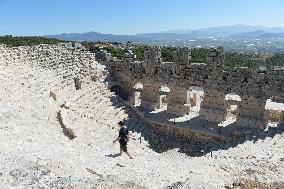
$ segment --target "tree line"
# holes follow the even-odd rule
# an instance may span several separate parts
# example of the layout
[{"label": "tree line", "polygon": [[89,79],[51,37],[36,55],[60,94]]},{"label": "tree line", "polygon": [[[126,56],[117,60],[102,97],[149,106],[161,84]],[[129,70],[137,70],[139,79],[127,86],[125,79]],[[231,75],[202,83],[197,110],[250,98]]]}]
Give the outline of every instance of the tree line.
[{"label": "tree line", "polygon": [[[263,58],[259,56],[248,54],[232,52],[225,52],[225,66],[229,69],[235,67],[246,67],[253,68],[259,66],[284,66],[284,53],[279,53],[269,56]],[[145,45],[141,45],[128,43],[125,45],[118,43],[92,42],[85,41],[80,43],[85,46],[87,50],[92,50],[96,44],[102,45],[104,50],[106,50],[114,56],[120,59],[123,59],[128,51],[128,49],[132,50],[136,56],[136,60],[140,61],[144,60],[144,52],[152,47]],[[36,36],[14,37],[10,35],[0,36],[0,43],[7,45],[8,47],[25,46],[29,46],[43,44],[56,44],[64,42],[68,42],[62,40],[51,38]],[[195,48],[191,50],[191,54],[192,58],[191,62],[198,63],[207,63],[207,49],[201,48]],[[173,62],[173,52],[177,49],[174,47],[161,47],[162,60],[165,62]]]},{"label": "tree line", "polygon": [[24,36],[14,37],[11,35],[8,35],[4,36],[0,36],[0,44],[4,44],[9,47],[25,46],[29,46],[43,44],[57,44],[63,42],[65,41],[63,41],[58,39],[42,37],[38,36]]}]

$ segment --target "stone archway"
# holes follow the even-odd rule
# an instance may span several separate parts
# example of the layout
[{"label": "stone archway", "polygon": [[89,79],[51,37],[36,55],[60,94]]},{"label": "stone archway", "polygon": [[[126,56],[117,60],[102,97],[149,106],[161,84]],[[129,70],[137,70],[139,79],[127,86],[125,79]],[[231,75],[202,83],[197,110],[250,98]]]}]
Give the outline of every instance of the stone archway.
[{"label": "stone archway", "polygon": [[143,90],[143,84],[139,82],[138,83],[137,82],[133,88],[134,92],[133,90],[133,105],[136,106],[136,107],[141,105],[141,97]]},{"label": "stone archway", "polygon": [[164,85],[160,87],[159,90],[158,100],[157,109],[166,110],[167,110],[168,106],[168,95],[171,91],[170,88],[165,85]]},{"label": "stone archway", "polygon": [[115,95],[119,96],[124,100],[126,101],[128,97],[127,98],[127,94],[125,94],[125,93],[120,85],[114,85],[110,87],[110,91],[115,93]]},{"label": "stone archway", "polygon": [[204,89],[202,87],[196,86],[190,86],[187,92],[187,105],[188,103],[190,105],[189,110],[189,114],[190,112],[195,113],[199,113],[201,104],[203,100],[204,94]]},{"label": "stone archway", "polygon": [[239,120],[239,113],[240,109],[241,97],[239,95],[232,93],[225,95],[224,104],[225,113],[224,116],[224,121],[231,123],[240,121]]}]

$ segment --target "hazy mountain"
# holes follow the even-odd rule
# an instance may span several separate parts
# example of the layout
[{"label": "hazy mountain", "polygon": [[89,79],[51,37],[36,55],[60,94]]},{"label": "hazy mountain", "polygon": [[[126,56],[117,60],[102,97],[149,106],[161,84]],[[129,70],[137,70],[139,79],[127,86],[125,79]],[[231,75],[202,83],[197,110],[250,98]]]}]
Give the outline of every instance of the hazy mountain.
[{"label": "hazy mountain", "polygon": [[208,36],[206,37],[213,36],[227,36],[234,35],[247,32],[262,31],[272,33],[284,33],[284,28],[276,27],[267,27],[259,26],[241,25],[235,25],[231,26],[224,26],[214,27],[204,28],[193,30],[172,30],[164,33],[171,33],[186,34],[190,34],[196,36]]},{"label": "hazy mountain", "polygon": [[284,32],[282,33],[272,33],[261,30],[255,30],[257,31],[249,32],[245,32],[238,34],[229,36],[230,38],[237,39],[261,39],[278,38],[284,38]]},{"label": "hazy mountain", "polygon": [[54,35],[50,35],[46,36],[49,37],[66,40],[69,41],[105,41],[103,40],[112,41],[122,42],[127,41],[132,41],[136,39],[136,37],[134,36],[126,35],[122,35],[104,34],[100,33],[91,31],[93,32],[81,33],[65,33]]},{"label": "hazy mountain", "polygon": [[251,26],[243,25],[235,25],[233,26],[225,26],[217,27],[205,28],[194,30],[173,30],[160,33],[148,33],[133,35],[124,35],[104,34],[96,32],[89,32],[80,34],[78,33],[66,33],[55,35],[49,35],[46,37],[58,38],[58,39],[78,41],[104,41],[104,40],[116,42],[125,42],[129,41],[134,42],[164,41],[179,40],[191,40],[198,37],[217,37],[239,39],[245,39],[280,38],[284,36],[284,28],[274,27]]}]

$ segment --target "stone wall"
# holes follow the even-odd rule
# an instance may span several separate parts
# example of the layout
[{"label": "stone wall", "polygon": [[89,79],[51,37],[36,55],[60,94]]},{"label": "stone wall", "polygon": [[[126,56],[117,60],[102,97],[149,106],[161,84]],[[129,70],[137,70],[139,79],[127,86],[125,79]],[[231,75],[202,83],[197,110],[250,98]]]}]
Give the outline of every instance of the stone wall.
[{"label": "stone wall", "polygon": [[188,113],[189,107],[187,96],[188,89],[192,86],[198,86],[203,88],[204,92],[204,98],[201,104],[200,117],[208,121],[215,122],[221,122],[225,120],[227,105],[224,99],[227,94],[232,93],[239,95],[241,97],[241,101],[238,107],[237,123],[239,126],[260,129],[264,129],[265,125],[264,117],[266,100],[274,96],[284,99],[284,69],[269,68],[266,70],[242,68],[235,68],[229,71],[224,71],[224,61],[225,57],[223,48],[212,48],[208,50],[208,57],[206,63],[191,63],[191,51],[187,48],[181,48],[176,50],[173,55],[174,62],[166,63],[161,61],[161,53],[159,48],[155,48],[145,53],[145,61],[140,62],[136,61],[129,63],[129,62],[114,60],[108,62],[112,69],[113,75],[130,99],[133,98],[134,85],[139,82],[143,84],[142,99],[141,106],[150,110],[154,110],[157,106],[159,95],[159,87],[166,86],[170,88],[170,93],[167,94],[168,100],[168,111],[183,115]]}]

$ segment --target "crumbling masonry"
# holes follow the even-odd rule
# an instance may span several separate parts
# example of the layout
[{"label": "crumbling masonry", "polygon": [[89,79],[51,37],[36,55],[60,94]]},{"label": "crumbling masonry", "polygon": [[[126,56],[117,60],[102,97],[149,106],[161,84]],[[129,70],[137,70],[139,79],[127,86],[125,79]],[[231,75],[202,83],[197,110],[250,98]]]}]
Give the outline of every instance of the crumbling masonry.
[{"label": "crumbling masonry", "polygon": [[[122,89],[125,99],[134,104],[137,99],[137,92],[141,92],[141,107],[150,110],[154,110],[160,108],[161,100],[161,95],[167,95],[167,111],[172,113],[184,115],[188,113],[190,109],[190,102],[187,94],[189,87],[194,86],[202,87],[204,91],[204,98],[200,106],[200,117],[205,120],[217,123],[224,121],[230,101],[224,101],[226,94],[234,93],[241,97],[241,101],[237,102],[237,118],[236,122],[238,126],[248,128],[264,129],[266,127],[265,108],[266,100],[273,97],[279,101],[283,102],[284,96],[284,69],[270,68],[264,70],[260,69],[236,68],[229,71],[225,71],[224,66],[224,52],[223,48],[212,48],[208,50],[208,54],[207,63],[191,63],[191,51],[187,48],[180,48],[175,51],[173,55],[173,62],[162,62],[160,48],[154,48],[145,52],[145,60],[141,62],[135,61],[129,62],[129,60],[125,61],[114,59],[110,64],[112,68],[114,77],[119,85]],[[161,87],[168,87],[170,91],[161,91]],[[281,117],[280,123],[283,123],[283,111]],[[137,88],[137,84],[144,86]]]}]

